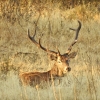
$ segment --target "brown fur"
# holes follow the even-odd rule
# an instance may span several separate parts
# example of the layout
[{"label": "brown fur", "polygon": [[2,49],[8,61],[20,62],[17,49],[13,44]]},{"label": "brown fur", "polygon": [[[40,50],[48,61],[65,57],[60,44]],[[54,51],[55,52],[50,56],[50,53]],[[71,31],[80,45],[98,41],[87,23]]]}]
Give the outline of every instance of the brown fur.
[{"label": "brown fur", "polygon": [[[63,75],[71,70],[71,68],[69,66],[69,58],[67,57],[71,56],[69,57],[71,58],[72,55],[72,57],[73,57],[72,53],[71,55],[60,55],[61,56],[58,55],[56,59],[55,63],[52,68],[52,69],[46,72],[32,72],[24,73],[20,74],[21,81],[23,85],[36,85],[41,83],[41,81],[42,81],[46,82],[51,80],[51,77],[54,79],[58,77],[60,77],[65,76]],[[74,52],[73,54],[74,54],[74,57],[76,56]]]}]

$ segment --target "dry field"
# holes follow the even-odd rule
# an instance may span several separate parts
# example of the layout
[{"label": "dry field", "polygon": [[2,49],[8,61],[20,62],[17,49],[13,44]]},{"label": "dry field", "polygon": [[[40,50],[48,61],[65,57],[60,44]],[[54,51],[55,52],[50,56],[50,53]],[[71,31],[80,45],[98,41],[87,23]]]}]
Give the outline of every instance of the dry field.
[{"label": "dry field", "polygon": [[[12,13],[10,12],[11,17],[5,17],[4,14],[10,14],[5,10],[5,11],[0,12],[0,100],[55,100],[100,100],[100,12],[98,11],[94,8],[91,10],[84,5],[82,6],[78,6],[75,8],[69,10],[65,10],[63,11],[59,9],[56,7],[53,9],[42,9],[41,11],[34,8],[23,8],[22,12],[19,13],[23,16],[18,17],[14,12]],[[35,27],[34,23],[38,20],[37,26],[37,30],[36,39],[38,40],[39,37],[41,37],[41,41],[44,46],[52,50],[57,50],[57,47],[63,55],[64,51],[65,52],[73,40],[75,33],[71,30],[69,30],[70,26],[72,28],[76,28],[78,25],[77,20],[80,20],[82,23],[82,28],[79,34],[78,42],[73,47],[72,51],[77,51],[77,55],[74,59],[70,61],[70,65],[72,69],[71,72],[70,72],[65,75],[66,76],[61,78],[61,81],[59,85],[57,80],[54,85],[53,83],[51,86],[43,84],[42,83],[42,87],[33,87],[27,86],[25,87],[20,84],[18,75],[20,72],[41,71],[46,71],[50,69],[53,62],[50,61],[46,53],[35,46],[29,39],[27,35],[27,29],[29,29],[32,35],[34,32]],[[15,16],[16,20],[12,17]]]}]

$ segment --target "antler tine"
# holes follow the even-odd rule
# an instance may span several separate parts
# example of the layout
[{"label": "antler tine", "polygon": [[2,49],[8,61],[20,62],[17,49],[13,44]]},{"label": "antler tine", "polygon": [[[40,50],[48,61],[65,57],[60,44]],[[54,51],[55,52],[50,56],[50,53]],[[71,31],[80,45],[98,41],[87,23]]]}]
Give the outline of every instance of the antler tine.
[{"label": "antler tine", "polygon": [[76,31],[76,33],[75,38],[73,43],[72,41],[72,43],[69,47],[66,53],[68,53],[66,54],[70,53],[71,50],[73,45],[77,42],[79,32],[81,28],[81,23],[82,22],[78,21],[79,25],[77,29],[70,28],[71,30]]},{"label": "antler tine", "polygon": [[[34,38],[36,34],[35,32],[32,38],[30,35],[29,29],[28,28],[28,33],[27,33],[29,38],[33,43],[39,47],[40,47],[38,42],[36,42]],[[39,40],[40,40],[40,39],[39,38]]]},{"label": "antler tine", "polygon": [[28,36],[31,41],[37,46],[48,53],[55,55],[57,55],[57,52],[50,50],[47,49],[41,45],[41,39],[39,37],[39,42],[37,42],[34,38],[36,34],[36,29],[34,34],[32,38],[30,35],[29,28],[28,31]]}]

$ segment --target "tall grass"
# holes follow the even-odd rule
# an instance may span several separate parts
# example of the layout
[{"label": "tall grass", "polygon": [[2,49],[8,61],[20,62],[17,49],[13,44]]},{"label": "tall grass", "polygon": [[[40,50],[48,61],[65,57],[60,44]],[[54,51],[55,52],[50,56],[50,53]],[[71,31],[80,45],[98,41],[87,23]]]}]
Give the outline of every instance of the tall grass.
[{"label": "tall grass", "polygon": [[[0,13],[1,14],[0,25],[0,81],[0,99],[7,100],[45,100],[49,99],[50,100],[56,100],[54,99],[61,100],[99,100],[100,98],[99,94],[100,92],[99,86],[100,82],[99,78],[100,76],[100,55],[100,19],[100,15],[98,9],[95,7],[90,8],[90,6],[84,5],[75,7],[75,8],[68,10],[64,10],[64,11],[56,7],[54,8],[47,9],[39,10],[33,6],[29,8],[29,4],[27,7],[22,7],[20,6],[19,12],[17,12],[20,16],[16,15],[16,14],[15,10],[11,12],[12,8],[8,8],[13,6],[7,6],[5,5],[9,5],[7,1],[6,3],[1,5],[6,9],[2,9]],[[73,51],[77,51],[77,55],[75,59],[71,60],[70,65],[72,69],[71,73],[67,73],[65,77],[61,78],[61,81],[59,85],[57,83],[54,85],[45,87],[45,85],[41,88],[37,86],[37,88],[28,86],[25,87],[20,85],[18,73],[20,72],[39,71],[46,71],[50,69],[53,63],[49,59],[46,53],[38,48],[28,39],[27,34],[27,29],[29,29],[31,34],[31,36],[34,32],[35,28],[35,24],[38,18],[36,40],[38,41],[39,37],[41,37],[41,43],[46,47],[52,50],[57,50],[57,47],[60,51],[62,55],[66,51],[68,47],[72,42],[75,34],[73,31],[69,30],[70,26],[72,28],[76,28],[78,25],[77,20],[80,20],[82,23],[82,28],[79,34],[78,42],[75,45],[72,50]],[[21,9],[23,9],[22,11],[21,13]]]}]

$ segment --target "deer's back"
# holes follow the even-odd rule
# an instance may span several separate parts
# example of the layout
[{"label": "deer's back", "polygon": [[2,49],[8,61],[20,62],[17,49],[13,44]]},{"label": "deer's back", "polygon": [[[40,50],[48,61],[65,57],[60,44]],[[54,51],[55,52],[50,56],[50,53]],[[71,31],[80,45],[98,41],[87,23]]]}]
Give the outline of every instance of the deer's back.
[{"label": "deer's back", "polygon": [[43,81],[48,81],[50,77],[49,73],[47,72],[39,73],[41,72],[32,72],[28,73],[24,73],[20,74],[21,82],[25,85],[35,85],[33,84],[37,85],[35,84],[40,84],[42,80]]}]

